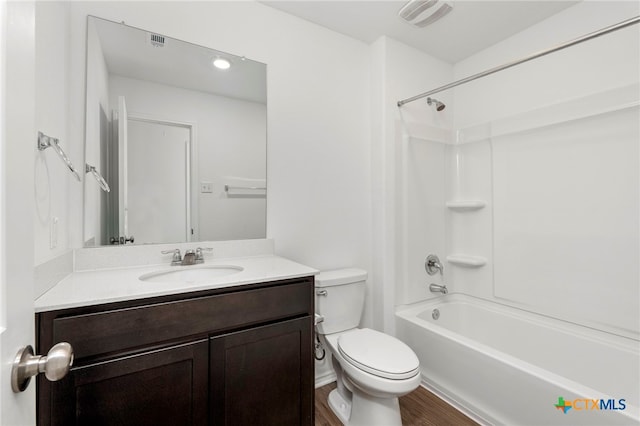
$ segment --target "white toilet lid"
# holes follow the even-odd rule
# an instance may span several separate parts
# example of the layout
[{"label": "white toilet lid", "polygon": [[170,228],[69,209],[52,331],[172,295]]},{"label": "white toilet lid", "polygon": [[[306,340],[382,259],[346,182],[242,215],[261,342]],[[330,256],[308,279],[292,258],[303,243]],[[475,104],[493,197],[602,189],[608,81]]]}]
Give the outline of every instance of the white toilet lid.
[{"label": "white toilet lid", "polygon": [[371,329],[363,328],[341,335],[338,340],[338,348],[340,352],[348,362],[365,371],[380,377],[398,380],[414,377],[419,371],[419,361],[416,355],[406,344],[391,336]]}]

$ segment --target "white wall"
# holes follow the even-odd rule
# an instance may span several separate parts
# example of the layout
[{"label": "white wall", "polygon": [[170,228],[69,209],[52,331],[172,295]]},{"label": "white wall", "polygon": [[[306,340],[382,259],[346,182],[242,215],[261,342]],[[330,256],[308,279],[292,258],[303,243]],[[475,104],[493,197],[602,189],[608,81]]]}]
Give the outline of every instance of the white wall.
[{"label": "white wall", "polygon": [[[551,54],[458,87],[454,92],[456,106],[454,126],[458,129],[488,122],[497,118],[510,116],[558,101],[621,86],[626,82],[637,81],[637,44],[638,24]],[[456,64],[454,68],[454,79],[459,79],[570,40],[638,15],[639,2],[619,1],[585,1],[563,11],[491,47]]]},{"label": "white wall", "polygon": [[[488,207],[476,212],[448,213],[448,252],[484,256],[488,261],[487,266],[480,268],[450,267],[448,278],[456,291],[510,304],[604,330],[637,338],[640,324],[640,298],[638,260],[640,256],[638,219],[640,212],[638,185],[639,177],[638,85],[640,73],[640,29],[636,25],[473,82],[455,89],[455,127],[462,130],[463,143],[476,137],[476,142],[458,145],[447,159],[452,177],[447,190],[452,198],[485,199]],[[638,15],[638,2],[582,2],[456,65],[455,76],[460,78]]]},{"label": "white wall", "polygon": [[[198,199],[196,205],[199,240],[225,240],[237,238],[264,238],[266,215],[266,200],[262,198],[228,198],[224,190],[224,184],[236,185],[241,184],[241,179],[265,180],[266,176],[266,124],[267,116],[266,105],[198,92],[119,76],[111,75],[110,81],[111,105],[115,104],[119,95],[125,96],[129,114],[138,116],[191,124],[195,126],[196,178],[192,190]],[[213,183],[213,193],[201,193],[197,184],[202,181]]]},{"label": "white wall", "polygon": [[[69,130],[69,86],[70,82],[69,65],[69,4],[56,2],[39,2],[36,7],[36,74],[35,78],[36,110],[36,126],[33,141],[35,147],[37,130],[59,139],[60,145],[69,156],[80,176],[84,176],[84,164],[82,155],[71,155],[71,149],[78,141],[73,139]],[[68,232],[70,224],[68,196],[70,189],[81,190],[83,184],[76,180],[52,148],[48,148],[44,151],[38,152],[35,157],[35,200],[34,231],[35,265],[40,264],[64,253],[69,249]],[[55,247],[51,242],[51,226],[57,227]],[[53,220],[57,220],[57,224],[52,225]]]}]

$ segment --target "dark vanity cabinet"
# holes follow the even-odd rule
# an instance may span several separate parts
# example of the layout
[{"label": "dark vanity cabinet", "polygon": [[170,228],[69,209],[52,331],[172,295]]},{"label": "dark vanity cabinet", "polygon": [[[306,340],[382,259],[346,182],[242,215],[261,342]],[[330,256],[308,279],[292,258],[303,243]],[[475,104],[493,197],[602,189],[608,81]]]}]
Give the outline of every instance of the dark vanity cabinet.
[{"label": "dark vanity cabinet", "polygon": [[294,279],[199,292],[38,313],[36,317],[38,353],[46,353],[56,342],[67,341],[73,346],[75,355],[74,365],[68,375],[58,382],[50,382],[40,375],[37,382],[37,425],[155,425],[311,425],[313,421],[313,400],[314,380],[312,347],[313,343],[313,276]]}]

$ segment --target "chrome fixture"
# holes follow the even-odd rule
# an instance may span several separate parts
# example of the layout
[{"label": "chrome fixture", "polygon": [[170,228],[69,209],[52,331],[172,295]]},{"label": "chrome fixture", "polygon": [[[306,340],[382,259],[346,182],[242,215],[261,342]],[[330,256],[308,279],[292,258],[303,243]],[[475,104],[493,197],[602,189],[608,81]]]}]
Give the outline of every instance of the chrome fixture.
[{"label": "chrome fixture", "polygon": [[316,290],[316,295],[319,296],[326,296],[328,295],[327,290]]},{"label": "chrome fixture", "polygon": [[438,20],[450,12],[453,7],[451,0],[410,0],[398,11],[398,16],[408,23],[422,28]]},{"label": "chrome fixture", "polygon": [[204,248],[202,248],[198,247],[196,250],[195,255],[196,253],[195,262],[196,264],[200,264],[204,263],[204,256],[203,251],[207,251],[209,252],[213,251],[213,249],[208,247]]},{"label": "chrome fixture", "polygon": [[[320,323],[324,322],[324,316],[315,313],[314,326],[314,332],[316,341],[314,345],[314,358],[319,361],[323,360],[326,355],[326,351],[323,347],[316,330],[315,331],[315,326]],[[326,296],[326,290],[325,293]],[[318,292],[315,293],[318,294]]]},{"label": "chrome fixture", "polygon": [[51,137],[46,135],[41,132],[38,132],[38,136],[37,143],[38,150],[43,151],[47,148],[52,147],[56,153],[62,160],[68,168],[78,181],[82,181],[79,175],[68,157],[59,145],[59,139]]},{"label": "chrome fixture", "polygon": [[85,172],[87,173],[91,173],[94,178],[95,178],[102,190],[106,192],[110,192],[110,188],[108,184],[104,178],[97,170],[95,167],[87,163],[85,165]]},{"label": "chrome fixture", "polygon": [[235,190],[261,190],[266,191],[267,188],[264,186],[240,186],[224,185],[224,191],[227,192]]},{"label": "chrome fixture", "polygon": [[111,237],[110,240],[110,244],[113,245],[119,245],[117,244],[123,245],[129,242],[133,244],[134,242],[134,236],[128,236],[130,237],[125,236],[121,236],[119,237]]},{"label": "chrome fixture", "polygon": [[199,247],[196,249],[187,249],[183,258],[181,254],[180,249],[176,248],[176,249],[165,250],[160,253],[164,254],[171,254],[173,255],[171,263],[171,266],[186,266],[204,263],[204,251],[211,251],[214,249],[207,247],[203,248]]},{"label": "chrome fixture", "polygon": [[162,254],[173,254],[172,260],[171,262],[171,266],[175,266],[183,264],[182,263],[182,258],[180,250],[181,249],[174,249],[161,251]]},{"label": "chrome fixture", "polygon": [[429,285],[429,290],[433,293],[438,293],[447,294],[448,292],[446,285],[440,285],[432,283],[432,284]]},{"label": "chrome fixture", "polygon": [[18,393],[24,391],[27,387],[30,381],[31,377],[41,373],[45,373],[45,377],[51,381],[57,381],[65,377],[73,363],[74,357],[73,349],[69,343],[65,342],[61,342],[53,346],[49,351],[46,356],[38,356],[34,355],[33,347],[29,345],[24,347],[19,350],[15,357],[11,372],[11,387],[14,393]]},{"label": "chrome fixture", "polygon": [[425,268],[426,272],[430,275],[434,275],[439,272],[443,276],[443,267],[437,255],[429,254],[425,261]]},{"label": "chrome fixture", "polygon": [[433,309],[432,313],[432,317],[434,320],[438,320],[440,316],[440,312],[439,309],[435,308],[437,309]]},{"label": "chrome fixture", "polygon": [[430,106],[435,106],[436,110],[439,112],[445,109],[446,105],[440,101],[439,101],[436,99],[429,97],[427,99],[427,104]]},{"label": "chrome fixture", "polygon": [[192,265],[196,264],[196,254],[195,250],[190,249],[186,250],[186,251],[181,263],[181,265],[186,265],[184,266]]},{"label": "chrome fixture", "polygon": [[629,19],[569,41],[556,46],[504,64],[490,69],[453,82],[437,88],[412,97],[397,102],[397,106],[400,107],[407,103],[426,97],[475,80],[492,74],[526,62],[592,39],[621,29],[632,25],[640,23],[640,15]]}]

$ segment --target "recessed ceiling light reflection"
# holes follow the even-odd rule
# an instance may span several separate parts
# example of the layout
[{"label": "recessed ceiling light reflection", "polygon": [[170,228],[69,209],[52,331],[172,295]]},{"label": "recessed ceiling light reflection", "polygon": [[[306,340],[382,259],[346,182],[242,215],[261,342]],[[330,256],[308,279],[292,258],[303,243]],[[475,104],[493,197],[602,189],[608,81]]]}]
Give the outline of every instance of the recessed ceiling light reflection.
[{"label": "recessed ceiling light reflection", "polygon": [[212,62],[215,67],[221,70],[226,70],[230,68],[231,64],[229,60],[222,58],[214,58]]}]

